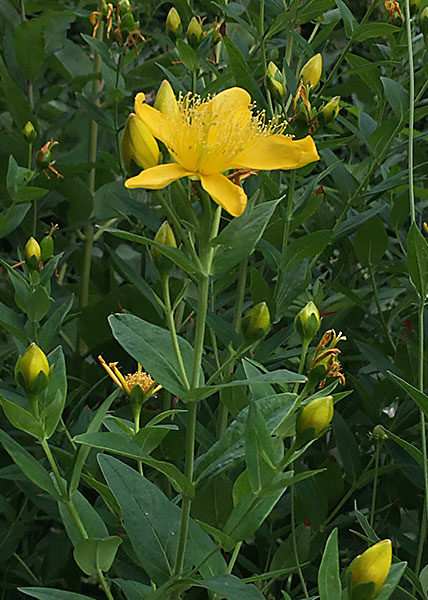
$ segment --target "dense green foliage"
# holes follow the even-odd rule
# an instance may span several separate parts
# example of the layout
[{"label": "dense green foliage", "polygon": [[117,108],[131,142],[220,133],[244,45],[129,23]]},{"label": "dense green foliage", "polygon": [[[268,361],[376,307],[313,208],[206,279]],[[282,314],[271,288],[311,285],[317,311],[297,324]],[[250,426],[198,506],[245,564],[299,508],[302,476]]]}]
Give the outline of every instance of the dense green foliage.
[{"label": "dense green foliage", "polygon": [[[1,272],[0,301],[0,587],[2,600],[31,596],[43,600],[123,599],[346,600],[428,599],[426,416],[424,308],[428,289],[428,250],[423,223],[426,214],[428,0],[358,3],[335,0],[177,0],[173,3],[138,0],[108,4],[77,0],[0,0],[0,252]],[[151,105],[164,78],[177,94],[198,93],[204,100],[234,85],[247,90],[267,121],[275,117],[296,140],[312,134],[321,159],[299,169],[235,173],[249,198],[247,208],[240,218],[219,210],[197,182],[185,178],[159,191],[126,189],[123,181],[140,170],[121,149],[121,137],[136,94],[143,91]],[[377,576],[357,585],[346,569],[368,546],[390,538],[394,559],[384,588],[389,558],[382,544]],[[125,373],[138,373],[137,362],[164,388],[145,397],[138,385],[128,394],[117,388],[100,363],[99,355]],[[320,52],[323,75],[311,86],[300,78],[303,65]],[[172,3],[181,17],[181,27],[165,26]],[[333,329],[347,339],[324,339],[327,355],[317,345],[325,332]],[[23,356],[32,341],[44,351],[48,365],[35,349]],[[161,145],[161,162],[170,162],[167,148]],[[153,239],[166,219],[172,227]]]}]

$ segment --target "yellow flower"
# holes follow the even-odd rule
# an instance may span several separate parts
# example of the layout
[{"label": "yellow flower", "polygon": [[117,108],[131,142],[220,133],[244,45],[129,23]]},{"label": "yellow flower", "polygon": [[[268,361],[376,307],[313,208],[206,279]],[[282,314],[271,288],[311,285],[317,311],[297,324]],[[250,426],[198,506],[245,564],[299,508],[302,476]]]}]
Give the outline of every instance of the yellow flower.
[{"label": "yellow flower", "polygon": [[101,355],[97,356],[102,366],[115,383],[120,388],[129,396],[133,388],[138,385],[142,390],[144,394],[152,396],[154,394],[162,388],[149,374],[141,370],[140,365],[137,372],[129,374],[124,377],[117,367],[118,362],[114,362],[107,364]]},{"label": "yellow flower", "polygon": [[197,96],[188,95],[178,98],[178,115],[173,119],[145,103],[145,95],[139,92],[135,101],[135,112],[154,136],[165,144],[176,162],[152,167],[126,181],[127,188],[139,188],[160,189],[183,177],[199,178],[202,186],[212,199],[233,216],[240,216],[246,207],[247,197],[243,189],[225,176],[222,172],[232,169],[266,170],[277,169],[296,169],[319,159],[315,144],[310,135],[299,141],[281,133],[284,127],[275,121],[266,123],[264,113],[253,114],[251,103],[251,97],[244,89],[234,87],[220,93],[207,101],[203,101]]},{"label": "yellow flower", "polygon": [[356,557],[350,565],[349,570],[352,576],[352,582],[351,587],[353,588],[358,585],[370,583],[375,583],[373,599],[381,589],[390,569],[392,560],[392,547],[391,540],[387,539],[379,542],[371,547],[362,554]]}]

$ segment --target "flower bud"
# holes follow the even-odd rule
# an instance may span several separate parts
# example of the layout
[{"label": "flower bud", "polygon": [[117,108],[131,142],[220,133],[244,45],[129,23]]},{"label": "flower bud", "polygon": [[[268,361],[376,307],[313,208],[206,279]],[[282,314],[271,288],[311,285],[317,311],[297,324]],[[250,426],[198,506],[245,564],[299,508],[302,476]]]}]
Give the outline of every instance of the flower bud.
[{"label": "flower bud", "polygon": [[340,107],[339,105],[341,96],[336,96],[332,98],[322,107],[321,111],[324,122],[327,123],[335,119],[339,113]]},{"label": "flower bud", "polygon": [[181,19],[177,10],[173,6],[169,12],[167,16],[166,23],[166,31],[171,34],[175,38],[180,34],[182,30]]},{"label": "flower bud", "polygon": [[29,120],[24,127],[22,132],[28,143],[31,144],[35,141],[37,137],[37,133],[33,125]]},{"label": "flower bud", "polygon": [[27,265],[30,269],[35,270],[39,268],[41,257],[41,250],[40,246],[34,237],[30,237],[27,242],[24,249],[24,253],[25,261]]},{"label": "flower bud", "polygon": [[360,591],[364,591],[364,597],[368,600],[373,600],[381,590],[390,570],[392,559],[392,547],[391,540],[387,539],[379,542],[354,559],[348,569],[347,576],[352,599],[353,593],[361,586]]},{"label": "flower bud", "polygon": [[131,171],[131,159],[140,167],[144,169],[155,166],[159,163],[159,148],[157,143],[145,124],[132,112],[127,119],[122,138],[121,146],[123,158],[127,168]]},{"label": "flower bud", "polygon": [[173,90],[168,80],[163,80],[158,90],[154,103],[154,107],[162,113],[171,118],[175,118],[178,114],[179,110],[176,98]]},{"label": "flower bud", "polygon": [[49,234],[42,239],[40,244],[42,260],[45,262],[53,256],[54,252],[54,241],[53,239]]},{"label": "flower bud", "polygon": [[318,83],[321,77],[322,71],[322,57],[320,53],[318,53],[306,62],[301,71],[300,75],[303,79],[305,84],[309,85],[311,87],[315,87]]},{"label": "flower bud", "polygon": [[420,16],[419,24],[420,26],[421,31],[425,37],[428,35],[428,6],[422,10]]},{"label": "flower bud", "polygon": [[312,439],[320,437],[326,431],[330,424],[333,417],[334,407],[333,400],[333,396],[327,396],[325,397],[317,398],[305,406],[302,410],[299,417],[296,428],[297,434],[301,436],[303,435],[308,439]]},{"label": "flower bud", "polygon": [[46,356],[42,350],[33,342],[28,347],[23,356],[18,359],[15,369],[15,377],[18,383],[28,392],[32,394],[37,394],[44,390],[49,384],[52,374],[53,367],[50,367]]},{"label": "flower bud", "polygon": [[187,37],[189,44],[193,47],[198,47],[199,43],[202,36],[202,22],[200,17],[193,17],[190,22],[187,29]]},{"label": "flower bud", "polygon": [[270,328],[270,313],[266,302],[260,302],[249,310],[243,318],[241,327],[244,335],[247,341],[254,342],[263,337],[267,334]]},{"label": "flower bud", "polygon": [[373,429],[371,433],[372,437],[379,440],[383,440],[388,439],[388,434],[387,432],[382,425],[376,425]]},{"label": "flower bud", "polygon": [[[154,239],[157,243],[174,248],[177,248],[175,237],[172,229],[168,222],[164,221],[158,230],[156,234]],[[161,252],[154,246],[153,252],[154,256],[158,260],[163,256]]]},{"label": "flower bud", "polygon": [[318,309],[314,303],[310,300],[306,305],[296,316],[294,321],[294,325],[297,332],[303,340],[309,342],[318,332],[321,323]]},{"label": "flower bud", "polygon": [[284,80],[282,74],[277,67],[273,61],[270,61],[267,70],[266,74],[267,80],[267,85],[269,89],[275,98],[279,100],[283,99],[285,97]]}]

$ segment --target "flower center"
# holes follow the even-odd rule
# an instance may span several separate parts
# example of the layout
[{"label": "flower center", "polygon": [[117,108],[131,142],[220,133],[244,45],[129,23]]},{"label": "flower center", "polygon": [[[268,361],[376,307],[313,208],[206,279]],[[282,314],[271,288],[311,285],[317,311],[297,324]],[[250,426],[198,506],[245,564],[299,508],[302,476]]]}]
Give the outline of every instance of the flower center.
[{"label": "flower center", "polygon": [[130,391],[137,385],[141,387],[144,393],[145,394],[153,388],[156,384],[155,380],[148,374],[144,372],[136,372],[125,376],[125,380],[128,386]]}]

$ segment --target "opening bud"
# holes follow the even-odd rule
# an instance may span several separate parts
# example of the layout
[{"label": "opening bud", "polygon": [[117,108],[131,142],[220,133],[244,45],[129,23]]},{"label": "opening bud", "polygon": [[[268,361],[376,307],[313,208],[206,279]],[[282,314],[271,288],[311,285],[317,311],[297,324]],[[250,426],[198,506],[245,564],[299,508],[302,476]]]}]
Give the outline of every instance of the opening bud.
[{"label": "opening bud", "polygon": [[179,34],[180,35],[182,30],[181,19],[177,10],[173,6],[169,12],[167,16],[166,23],[166,31],[171,34],[172,34],[175,39]]},{"label": "opening bud", "polygon": [[241,327],[244,335],[247,341],[254,342],[260,339],[266,335],[270,328],[270,313],[266,302],[260,302],[249,310],[243,318]]},{"label": "opening bud", "polygon": [[350,593],[350,600],[358,600],[360,597],[366,600],[373,600],[381,590],[390,570],[392,559],[392,547],[391,540],[387,539],[377,543],[353,560],[347,571],[347,576]]},{"label": "opening bud", "polygon": [[304,341],[309,342],[318,332],[321,322],[319,312],[314,302],[310,301],[306,305],[296,316],[294,321],[294,325],[297,332]]},{"label": "opening bud", "polygon": [[319,82],[321,77],[322,71],[322,57],[320,53],[317,53],[310,59],[306,62],[301,71],[300,75],[303,79],[305,84],[311,87],[315,87]]},{"label": "opening bud", "polygon": [[297,423],[296,430],[298,437],[302,438],[306,441],[322,436],[328,428],[333,417],[334,407],[333,396],[329,396],[318,398],[312,401],[303,408],[301,412]]},{"label": "opening bud", "polygon": [[189,44],[193,47],[198,47],[199,43],[202,36],[202,21],[200,17],[193,17],[190,22],[187,29],[187,37]]},{"label": "opening bud", "polygon": [[138,167],[145,169],[155,166],[159,163],[159,148],[157,143],[145,124],[137,117],[135,113],[131,113],[126,122],[121,142],[122,155],[126,166],[129,171],[133,171],[131,161],[134,161]]},{"label": "opening bud", "polygon": [[179,110],[176,98],[173,89],[168,80],[163,80],[158,90],[155,100],[154,104],[154,108],[158,110],[169,117],[174,118],[178,116]]},{"label": "opening bud", "polygon": [[27,242],[24,249],[24,253],[25,261],[29,269],[34,270],[38,270],[41,258],[41,248],[40,246],[34,237],[30,237]]},{"label": "opening bud", "polygon": [[327,123],[335,119],[340,111],[340,96],[336,96],[332,98],[322,107],[321,112],[324,122]]},{"label": "opening bud", "polygon": [[37,133],[32,123],[33,122],[28,121],[24,127],[22,132],[28,143],[31,144],[35,141],[37,137]]},{"label": "opening bud", "polygon": [[267,80],[267,85],[269,89],[275,98],[279,100],[283,99],[285,96],[285,89],[284,85],[285,83],[283,75],[273,61],[270,61],[267,70],[266,74]]},{"label": "opening bud", "polygon": [[23,356],[18,359],[15,369],[15,377],[17,382],[30,394],[37,394],[43,391],[48,385],[51,379],[53,367],[50,367],[46,356],[42,350],[33,342],[28,347]]}]

